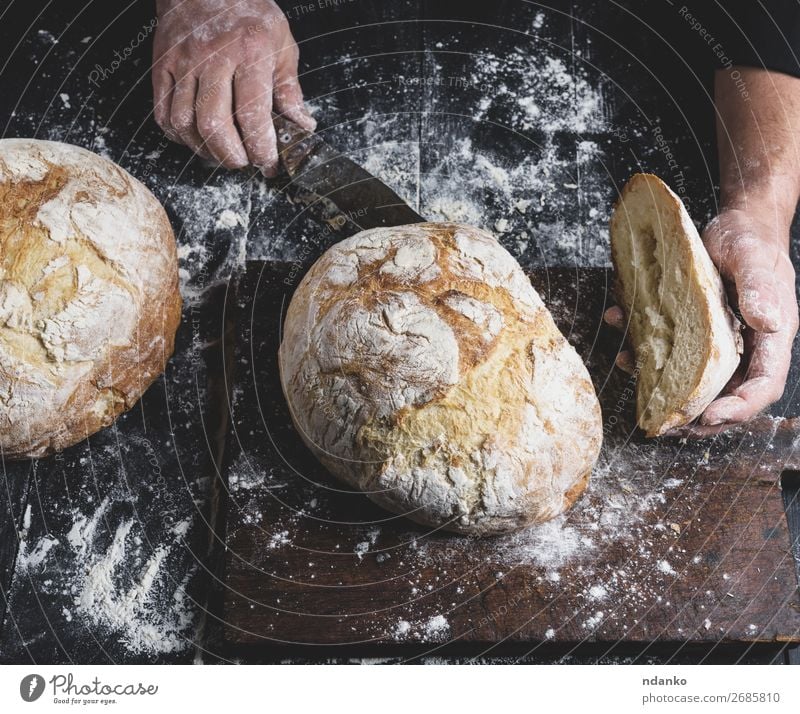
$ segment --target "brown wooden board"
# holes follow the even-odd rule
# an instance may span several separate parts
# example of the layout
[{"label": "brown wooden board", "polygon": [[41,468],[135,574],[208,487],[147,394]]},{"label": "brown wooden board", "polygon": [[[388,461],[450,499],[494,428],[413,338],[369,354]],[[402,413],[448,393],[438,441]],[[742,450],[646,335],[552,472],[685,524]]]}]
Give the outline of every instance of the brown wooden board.
[{"label": "brown wooden board", "polygon": [[568,513],[547,524],[516,535],[480,540],[431,531],[385,512],[331,478],[307,452],[292,427],[279,384],[276,357],[281,321],[299,271],[294,266],[252,263],[240,284],[234,308],[238,315],[226,474],[228,494],[223,623],[228,646],[325,645],[381,646],[423,645],[436,648],[456,642],[482,646],[491,653],[504,644],[653,642],[706,643],[800,641],[800,615],[796,575],[780,490],[780,475],[785,464],[792,464],[800,421],[763,417],[744,428],[701,442],[672,439],[646,440],[632,427],[632,381],[612,366],[622,338],[601,323],[611,273],[603,269],[539,270],[530,276],[564,333],[586,361],[603,405],[605,444],[588,490]]}]

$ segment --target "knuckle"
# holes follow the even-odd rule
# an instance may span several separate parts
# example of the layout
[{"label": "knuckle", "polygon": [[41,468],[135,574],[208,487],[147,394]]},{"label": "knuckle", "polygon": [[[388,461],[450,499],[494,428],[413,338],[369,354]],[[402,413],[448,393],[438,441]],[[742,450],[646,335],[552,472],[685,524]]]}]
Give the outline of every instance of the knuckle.
[{"label": "knuckle", "polygon": [[171,125],[177,132],[181,133],[189,131],[192,127],[194,123],[194,115],[188,111],[184,110],[175,112],[171,116]]},{"label": "knuckle", "polygon": [[767,392],[768,399],[770,404],[771,404],[777,401],[783,396],[784,386],[783,382],[773,382],[770,386]]},{"label": "knuckle", "polygon": [[278,8],[275,13],[270,15],[270,22],[273,29],[277,32],[289,31],[289,23],[285,14]]},{"label": "knuckle", "polygon": [[780,267],[783,273],[788,291],[794,296],[795,290],[796,271],[790,257],[785,253],[782,252],[778,257],[778,259],[781,263]]},{"label": "knuckle", "polygon": [[197,118],[197,128],[200,135],[206,138],[214,136],[217,132],[218,124],[216,120],[213,116],[202,115]]},{"label": "knuckle", "polygon": [[797,332],[800,327],[800,314],[796,308],[789,312],[789,327],[793,335]]},{"label": "knuckle", "polygon": [[274,93],[276,100],[287,106],[288,109],[300,109],[303,105],[302,93],[298,82],[296,76],[289,76],[281,79],[274,87]]},{"label": "knuckle", "polygon": [[270,54],[270,43],[268,35],[254,35],[245,37],[242,43],[240,51],[248,63],[259,63],[267,61]]},{"label": "knuckle", "polygon": [[237,82],[241,83],[250,80],[252,76],[252,68],[250,64],[246,62],[243,62],[236,67],[233,74],[233,78],[235,83]]}]

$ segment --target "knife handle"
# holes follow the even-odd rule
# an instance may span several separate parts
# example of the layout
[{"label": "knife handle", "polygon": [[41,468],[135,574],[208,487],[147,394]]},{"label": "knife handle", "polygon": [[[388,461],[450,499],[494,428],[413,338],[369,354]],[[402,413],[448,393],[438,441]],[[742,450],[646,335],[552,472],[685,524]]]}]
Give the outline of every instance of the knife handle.
[{"label": "knife handle", "polygon": [[281,161],[289,176],[295,176],[299,171],[304,161],[321,139],[315,134],[305,130],[284,116],[273,112],[272,116],[277,138],[278,150]]}]

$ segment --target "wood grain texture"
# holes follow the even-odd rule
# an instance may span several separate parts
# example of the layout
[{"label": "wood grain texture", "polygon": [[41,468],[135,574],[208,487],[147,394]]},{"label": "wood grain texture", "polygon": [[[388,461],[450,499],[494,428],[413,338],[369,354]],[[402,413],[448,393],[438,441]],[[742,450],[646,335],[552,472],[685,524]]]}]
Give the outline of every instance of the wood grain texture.
[{"label": "wood grain texture", "polygon": [[709,442],[645,441],[632,427],[631,382],[611,366],[620,338],[600,323],[610,273],[602,269],[535,271],[531,278],[563,331],[586,360],[604,408],[605,446],[592,485],[560,524],[529,539],[469,539],[426,531],[380,510],[328,477],[308,454],[291,427],[277,377],[276,356],[282,309],[290,298],[293,280],[290,266],[251,264],[237,296],[240,313],[227,467],[229,502],[224,611],[225,637],[228,646],[323,645],[423,645],[436,648],[472,642],[491,650],[501,644],[656,643],[664,641],[690,644],[800,642],[797,582],[779,484],[784,461],[792,452],[799,429],[796,421],[764,418]]}]

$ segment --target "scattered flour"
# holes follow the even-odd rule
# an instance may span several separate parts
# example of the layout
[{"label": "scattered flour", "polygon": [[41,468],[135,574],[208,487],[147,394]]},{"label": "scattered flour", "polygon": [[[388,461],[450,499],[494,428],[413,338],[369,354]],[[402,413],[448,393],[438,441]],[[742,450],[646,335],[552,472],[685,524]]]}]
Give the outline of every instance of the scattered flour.
[{"label": "scattered flour", "polygon": [[17,566],[23,573],[41,566],[47,558],[50,551],[59,542],[57,539],[45,536],[37,542],[35,546],[32,550],[28,551],[26,541],[22,542],[18,556],[17,562]]},{"label": "scattered flour", "polygon": [[369,552],[370,548],[375,545],[381,532],[379,528],[370,528],[366,534],[366,540],[358,542],[353,550],[361,561],[365,554]]},{"label": "scattered flour", "polygon": [[496,540],[500,561],[511,565],[525,563],[548,569],[548,580],[557,581],[561,578],[556,569],[566,563],[582,549],[581,536],[578,529],[566,523],[566,515],[563,514],[539,526],[523,530]]},{"label": "scattered flour", "polygon": [[595,600],[603,600],[607,597],[608,593],[606,589],[603,585],[594,585],[589,588],[588,594],[590,599]]},{"label": "scattered flour", "polygon": [[551,51],[541,47],[535,54],[528,49],[517,49],[501,55],[488,52],[477,55],[471,73],[474,84],[484,87],[493,87],[495,91],[489,101],[480,105],[474,116],[476,120],[492,119],[494,113],[500,113],[506,125],[517,131],[534,130],[547,133],[566,132],[581,134],[600,132],[606,128],[603,96],[597,85],[593,83],[578,69],[568,67],[564,55],[558,56]]},{"label": "scattered flour", "polygon": [[410,622],[406,620],[399,620],[394,627],[390,635],[395,641],[402,641],[408,639],[412,639],[423,642],[440,642],[444,641],[448,638],[450,631],[450,625],[446,618],[441,614],[416,622]]},{"label": "scattered flour", "polygon": [[[606,176],[604,147],[609,127],[602,86],[589,73],[568,66],[567,55],[541,43],[499,55],[487,51],[462,56],[463,67],[441,66],[433,52],[426,63],[427,85],[418,112],[384,113],[369,108],[361,117],[326,130],[325,138],[384,181],[427,219],[466,222],[497,232],[502,243],[526,265],[609,265],[607,230],[608,211],[613,197],[613,182]],[[269,259],[294,259],[303,252],[303,241],[284,239],[283,213],[272,222],[266,221],[251,238],[251,255]],[[508,140],[497,150],[479,138],[489,123]],[[321,119],[336,110],[337,96],[333,95],[317,101],[316,112]],[[444,103],[465,120],[453,125],[443,123]],[[447,90],[453,72],[458,73],[459,88]],[[491,87],[491,91],[470,92],[465,89]],[[309,224],[309,235],[318,230]]]},{"label": "scattered flour", "polygon": [[[29,551],[26,539],[21,542],[18,564],[24,572],[33,568],[51,569],[59,575],[58,582],[68,582],[73,595],[74,609],[63,608],[62,616],[69,623],[77,616],[91,629],[100,629],[117,637],[132,654],[166,654],[186,649],[191,643],[190,638],[196,615],[192,603],[188,602],[185,591],[193,571],[177,586],[172,580],[168,565],[169,557],[176,545],[174,541],[158,546],[145,558],[136,557],[143,549],[136,522],[132,518],[119,522],[109,544],[105,545],[105,525],[111,504],[110,498],[105,498],[90,516],[73,511],[73,525],[62,542],[49,536],[42,537]],[[171,531],[180,538],[186,534],[190,521],[185,519],[174,526]],[[66,548],[74,558],[74,570],[64,570],[63,563],[70,561],[58,557]],[[42,584],[45,593],[54,585],[51,578]]]},{"label": "scattered flour", "polygon": [[408,621],[400,620],[395,627],[394,632],[395,639],[401,639],[407,637],[411,629],[411,625]]},{"label": "scattered flour", "polygon": [[285,530],[271,535],[268,545],[269,549],[274,549],[286,544],[290,543],[289,535],[288,531]]},{"label": "scattered flour", "polygon": [[582,625],[585,628],[592,630],[597,628],[603,620],[605,614],[601,611],[597,611],[584,621]]},{"label": "scattered flour", "polygon": [[448,622],[443,615],[438,615],[429,619],[424,626],[424,632],[428,640],[435,640],[444,639],[449,631],[450,627]]},{"label": "scattered flour", "polygon": [[248,216],[236,212],[228,208],[221,211],[217,217],[215,227],[221,229],[233,229],[240,226],[246,229]]},{"label": "scattered flour", "polygon": [[[251,202],[249,184],[240,178],[232,178],[219,185],[204,185],[200,187],[185,185],[176,185],[169,189],[167,202],[171,210],[181,218],[182,225],[176,228],[182,296],[191,305],[202,299],[208,289],[228,279],[233,272],[244,265],[247,248],[247,235]],[[226,251],[219,261],[214,259],[220,250]],[[208,272],[208,263],[217,264],[213,271]],[[224,230],[224,237],[217,234]]]},{"label": "scattered flour", "polygon": [[675,574],[675,570],[673,568],[670,563],[665,560],[659,560],[657,564],[658,570],[664,574],[673,575]]}]

